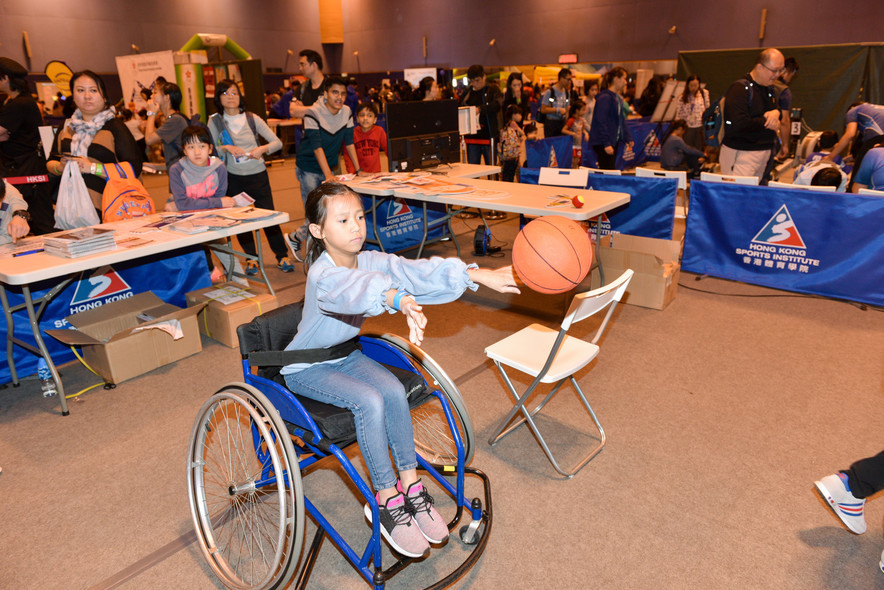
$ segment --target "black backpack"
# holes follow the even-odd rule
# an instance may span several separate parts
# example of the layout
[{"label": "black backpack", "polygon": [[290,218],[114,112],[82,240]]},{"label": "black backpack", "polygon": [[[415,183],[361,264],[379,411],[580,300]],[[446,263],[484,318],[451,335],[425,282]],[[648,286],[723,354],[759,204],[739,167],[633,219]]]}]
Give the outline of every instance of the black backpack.
[{"label": "black backpack", "polygon": [[712,104],[704,111],[702,116],[705,144],[710,147],[719,147],[719,138],[722,126],[724,97]]},{"label": "black backpack", "polygon": [[[711,105],[704,111],[702,117],[704,133],[704,137],[706,145],[712,147],[720,147],[721,130],[723,123],[723,111],[725,99],[723,97]],[[754,83],[750,80],[746,79],[741,79],[748,94],[748,104],[752,104]]]}]

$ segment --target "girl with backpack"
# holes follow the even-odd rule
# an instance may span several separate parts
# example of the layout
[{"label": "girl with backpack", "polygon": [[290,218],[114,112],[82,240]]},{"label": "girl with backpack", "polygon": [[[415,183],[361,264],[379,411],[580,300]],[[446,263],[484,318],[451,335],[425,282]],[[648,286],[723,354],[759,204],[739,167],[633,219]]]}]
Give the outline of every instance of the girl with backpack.
[{"label": "girl with backpack", "polygon": [[[264,154],[280,150],[283,144],[261,118],[245,110],[243,96],[236,82],[225,78],[216,84],[214,103],[217,112],[210,117],[208,125],[215,145],[228,171],[228,182],[227,197],[244,192],[254,199],[256,207],[275,210],[268,174],[263,158]],[[284,272],[293,272],[294,268],[279,225],[263,229],[277,261],[277,267]],[[247,232],[237,236],[243,250],[250,255],[256,255],[256,249],[252,232]],[[249,259],[246,263],[246,273],[250,275],[258,274],[257,261]],[[261,137],[265,143],[259,146]]]},{"label": "girl with backpack", "polygon": [[687,80],[684,90],[677,103],[676,118],[686,121],[686,130],[684,134],[684,140],[687,145],[701,151],[705,149],[706,142],[704,136],[703,115],[710,105],[709,93],[705,88],[701,88],[701,81],[698,75],[690,75]]}]

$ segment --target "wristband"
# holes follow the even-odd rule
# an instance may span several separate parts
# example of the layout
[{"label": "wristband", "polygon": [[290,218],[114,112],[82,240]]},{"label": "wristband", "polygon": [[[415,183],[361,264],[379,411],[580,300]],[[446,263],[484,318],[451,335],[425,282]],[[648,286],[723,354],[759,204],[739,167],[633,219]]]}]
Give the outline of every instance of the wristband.
[{"label": "wristband", "polygon": [[90,173],[94,175],[103,176],[104,170],[102,163],[93,163],[90,168]]},{"label": "wristband", "polygon": [[410,295],[406,291],[399,290],[394,297],[393,302],[393,308],[398,311],[400,311],[400,303],[403,297]]},{"label": "wristband", "polygon": [[156,114],[156,113],[152,111],[147,111],[147,113],[146,113],[148,117],[157,115]]}]

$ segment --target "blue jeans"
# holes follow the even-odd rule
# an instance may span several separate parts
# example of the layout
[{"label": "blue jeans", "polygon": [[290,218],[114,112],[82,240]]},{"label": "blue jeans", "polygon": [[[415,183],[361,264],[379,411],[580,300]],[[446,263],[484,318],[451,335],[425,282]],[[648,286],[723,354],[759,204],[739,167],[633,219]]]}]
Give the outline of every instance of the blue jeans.
[{"label": "blue jeans", "polygon": [[486,165],[491,165],[491,145],[471,144],[466,144],[467,162],[471,164],[481,164],[483,158]]},{"label": "blue jeans", "polygon": [[382,366],[356,350],[343,360],[329,363],[317,363],[300,372],[285,375],[286,384],[292,391],[315,400],[348,409],[354,414],[357,440],[368,469],[375,491],[396,486],[397,478],[389,459],[391,453],[399,471],[414,469],[417,465],[411,416],[404,388],[400,381]]},{"label": "blue jeans", "polygon": [[[296,177],[300,186],[302,201],[305,206],[305,212],[306,214],[306,203],[309,194],[326,180],[324,174],[320,174],[306,171],[296,167]],[[305,220],[301,227],[295,232],[297,237],[305,244],[308,234],[308,223],[305,215]]]}]

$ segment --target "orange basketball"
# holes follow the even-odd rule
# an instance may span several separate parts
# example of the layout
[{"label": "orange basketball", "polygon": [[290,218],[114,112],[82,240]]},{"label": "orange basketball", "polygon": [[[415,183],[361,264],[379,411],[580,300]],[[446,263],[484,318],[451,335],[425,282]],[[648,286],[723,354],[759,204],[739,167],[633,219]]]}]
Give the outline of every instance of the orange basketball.
[{"label": "orange basketball", "polygon": [[576,222],[560,216],[545,216],[533,220],[525,226],[516,237],[513,247],[513,266],[520,279],[531,289],[541,293],[552,294],[563,293],[575,288],[587,275],[591,266],[593,255],[591,241],[585,229]]}]

